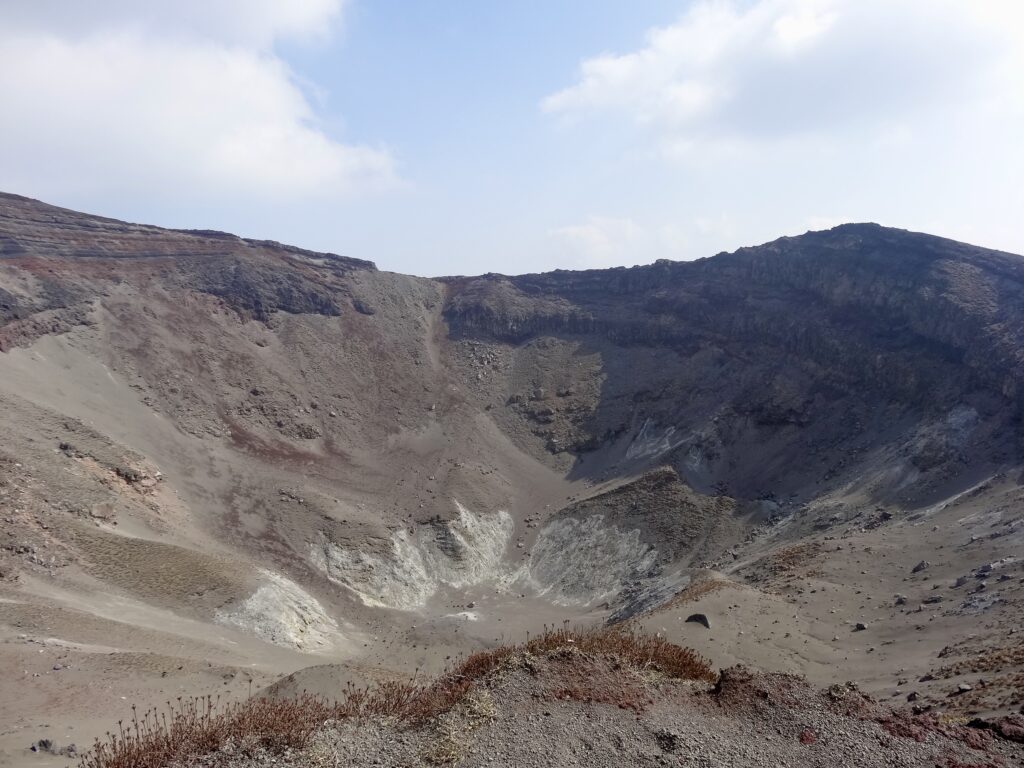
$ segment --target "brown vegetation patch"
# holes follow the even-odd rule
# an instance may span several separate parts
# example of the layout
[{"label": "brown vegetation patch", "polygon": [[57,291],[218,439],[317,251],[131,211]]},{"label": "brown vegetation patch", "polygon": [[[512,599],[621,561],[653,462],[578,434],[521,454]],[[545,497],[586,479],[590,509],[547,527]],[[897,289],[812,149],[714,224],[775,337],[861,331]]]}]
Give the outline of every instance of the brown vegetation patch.
[{"label": "brown vegetation patch", "polygon": [[938,675],[946,678],[965,674],[998,671],[1012,667],[1024,667],[1024,641],[1014,646],[1006,647],[986,648],[971,657],[943,667],[938,670]]},{"label": "brown vegetation patch", "polygon": [[769,574],[773,576],[780,576],[788,574],[808,564],[822,552],[822,545],[817,542],[807,542],[786,547],[771,553],[762,561]]},{"label": "brown vegetation patch", "polygon": [[[625,666],[616,656],[595,656],[583,653],[571,647],[548,654],[543,676],[547,679],[546,691],[542,696],[553,700],[578,702],[586,704],[604,704],[639,713],[653,704],[649,680],[640,670]],[[530,659],[527,664],[528,669],[535,669]]]},{"label": "brown vegetation patch", "polygon": [[[105,742],[97,742],[80,762],[80,768],[160,768],[176,761],[213,752],[229,744],[236,750],[277,752],[305,746],[312,734],[327,721],[369,717],[389,718],[415,727],[446,714],[466,700],[477,685],[503,667],[534,657],[559,658],[571,663],[576,658],[598,660],[609,673],[617,668],[637,672],[655,672],[669,679],[713,682],[717,677],[707,661],[694,652],[657,637],[610,628],[580,631],[565,628],[548,630],[522,644],[472,654],[431,683],[386,682],[373,689],[348,689],[337,702],[305,695],[289,699],[251,698],[242,702],[224,705],[210,698],[180,701],[161,712],[152,709],[139,719],[135,712],[127,728],[120,722],[117,733],[109,733]],[[616,688],[620,680],[610,674],[567,682],[563,669],[562,683],[555,688],[567,699],[641,706],[641,699]]]}]

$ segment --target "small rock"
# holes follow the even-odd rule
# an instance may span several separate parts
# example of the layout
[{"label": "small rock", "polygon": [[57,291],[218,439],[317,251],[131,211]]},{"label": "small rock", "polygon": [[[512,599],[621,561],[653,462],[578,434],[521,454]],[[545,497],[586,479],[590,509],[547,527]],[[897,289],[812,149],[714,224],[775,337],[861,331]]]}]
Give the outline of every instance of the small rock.
[{"label": "small rock", "polygon": [[700,624],[706,628],[710,629],[710,623],[708,617],[703,613],[695,613],[687,617],[686,622],[689,623],[696,623]]},{"label": "small rock", "polygon": [[59,751],[56,742],[51,739],[45,738],[33,743],[30,748],[32,752],[43,752],[56,755]]}]

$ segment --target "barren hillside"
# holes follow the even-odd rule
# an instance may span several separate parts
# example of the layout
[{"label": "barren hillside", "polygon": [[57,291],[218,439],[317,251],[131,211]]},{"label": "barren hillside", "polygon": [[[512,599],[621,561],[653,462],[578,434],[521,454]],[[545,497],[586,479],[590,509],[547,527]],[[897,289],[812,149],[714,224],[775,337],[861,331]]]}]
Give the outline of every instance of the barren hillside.
[{"label": "barren hillside", "polygon": [[[716,669],[742,663],[760,671],[737,686],[784,686],[828,686],[856,679],[864,692],[919,715],[994,718],[1024,706],[1024,430],[1024,258],[872,224],[851,224],[688,263],[540,275],[419,278],[379,271],[369,262],[220,233],[171,231],[75,213],[14,195],[0,195],[0,673],[0,763],[64,766],[68,757],[27,749],[42,737],[83,748],[128,710],[208,691],[238,698],[275,682],[275,692],[320,692],[438,672],[460,655],[523,639],[565,619],[580,625],[625,624],[698,650]],[[514,701],[530,696],[520,668],[494,684]],[[674,714],[655,714],[651,733],[674,732]],[[709,694],[671,693],[704,708]]]}]

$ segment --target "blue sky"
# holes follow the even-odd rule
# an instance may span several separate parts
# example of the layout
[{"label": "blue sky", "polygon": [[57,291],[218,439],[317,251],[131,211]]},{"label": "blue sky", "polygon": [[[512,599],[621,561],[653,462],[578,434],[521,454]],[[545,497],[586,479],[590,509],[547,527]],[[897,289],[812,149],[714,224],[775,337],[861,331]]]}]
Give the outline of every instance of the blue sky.
[{"label": "blue sky", "polygon": [[645,2],[419,2],[392,0],[155,0],[144,4],[123,0],[4,0],[0,16],[0,188],[90,212],[166,226],[219,229],[372,259],[382,268],[425,275],[629,265],[661,258],[690,259],[850,220],[872,220],[1024,253],[1024,149],[1024,4],[1011,0],[653,0]]}]

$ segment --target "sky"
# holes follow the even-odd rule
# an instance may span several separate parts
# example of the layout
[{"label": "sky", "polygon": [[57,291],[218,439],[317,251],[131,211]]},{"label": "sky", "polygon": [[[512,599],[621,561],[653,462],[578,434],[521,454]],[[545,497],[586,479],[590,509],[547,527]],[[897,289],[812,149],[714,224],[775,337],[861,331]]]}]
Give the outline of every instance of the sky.
[{"label": "sky", "polygon": [[169,227],[215,229],[373,260],[384,269],[429,276],[592,268],[695,258],[850,221],[874,221],[1024,254],[1024,2],[1013,0],[449,0],[147,0],[1,0],[0,5],[0,189],[78,210]]}]

